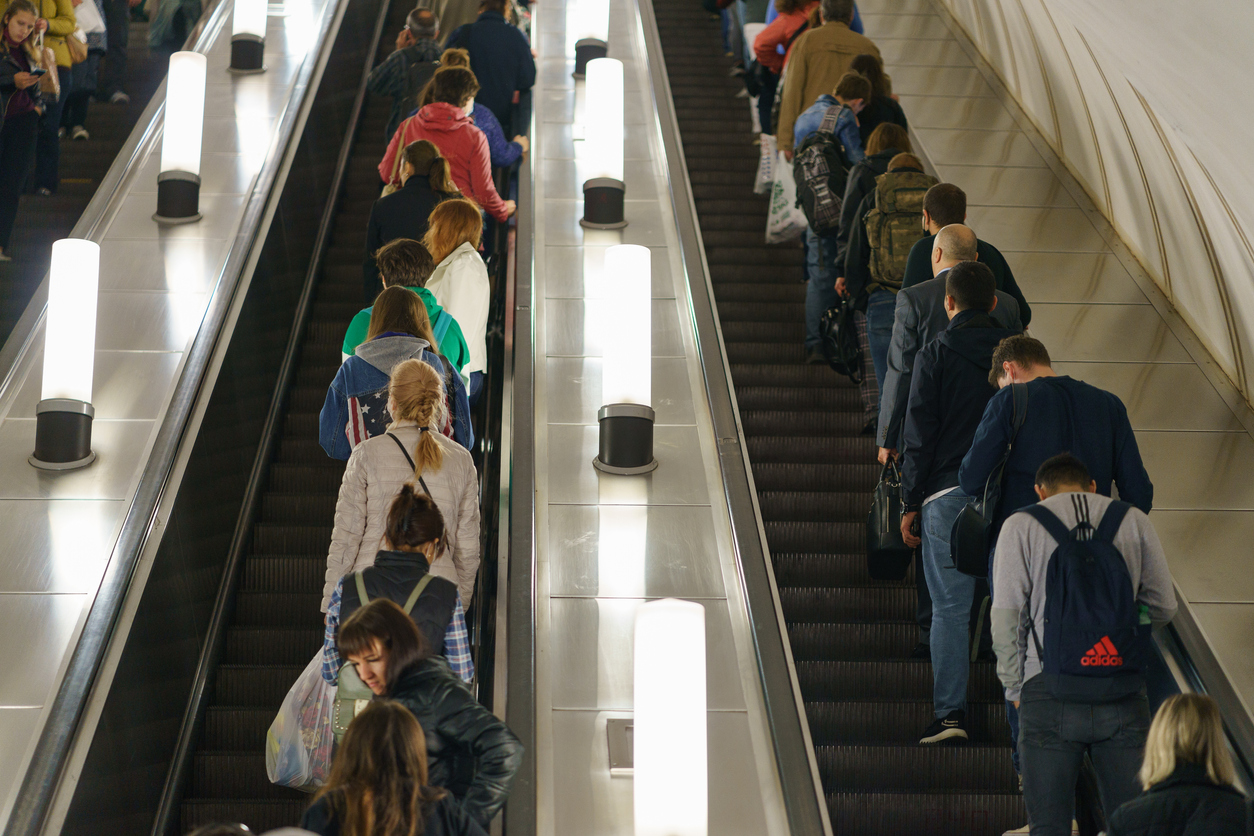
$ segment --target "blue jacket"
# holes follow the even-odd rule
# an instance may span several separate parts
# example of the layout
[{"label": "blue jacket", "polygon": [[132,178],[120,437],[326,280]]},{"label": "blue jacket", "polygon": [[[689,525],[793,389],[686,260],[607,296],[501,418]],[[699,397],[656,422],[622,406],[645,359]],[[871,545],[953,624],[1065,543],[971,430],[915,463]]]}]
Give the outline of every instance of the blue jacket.
[{"label": "blue jacket", "polygon": [[[853,18],[849,28],[853,31],[859,34],[864,34],[864,28],[857,5],[854,3]],[[768,4],[765,23],[769,25],[778,15],[778,12],[773,2]],[[777,46],[778,54],[785,54],[784,50],[782,46]]]},{"label": "blue jacket", "polygon": [[[1152,508],[1153,487],[1140,456],[1138,446],[1123,403],[1116,395],[1067,376],[1040,377],[1026,384],[1028,396],[1025,419],[1013,447],[1004,477],[1001,503],[993,519],[997,528],[1012,512],[1038,501],[1033,489],[1036,469],[1049,457],[1068,451],[1084,462],[1096,484],[1097,493],[1110,497],[1112,482],[1119,487],[1120,498],[1148,514]],[[1006,386],[991,398],[961,467],[958,480],[964,493],[975,496],[983,492],[987,478],[1003,455],[1011,438],[1013,407],[1011,388]]]},{"label": "blue jacket", "polygon": [[331,458],[347,461],[357,443],[379,433],[390,420],[386,408],[391,369],[404,360],[419,359],[433,367],[445,381],[448,418],[443,433],[469,450],[474,441],[466,390],[459,374],[443,356],[430,351],[427,341],[405,334],[386,333],[356,347],[356,353],[341,365],[328,391],[319,419],[319,443]]},{"label": "blue jacket", "polygon": [[851,165],[861,162],[865,157],[856,117],[852,110],[842,105],[832,95],[824,94],[818,97],[815,102],[797,118],[794,127],[794,148],[799,148],[805,139],[818,130],[826,113],[831,106],[842,107],[833,134],[844,147],[848,161]]},{"label": "blue jacket", "polygon": [[960,465],[971,444],[988,402],[996,392],[988,380],[994,349],[1003,338],[1017,334],[1018,330],[1005,329],[985,311],[969,310],[959,312],[936,338],[918,351],[914,364],[904,426],[902,456],[902,502],[906,511],[918,510],[925,498],[939,491],[957,486]]},{"label": "blue jacket", "polygon": [[471,68],[481,88],[476,98],[492,111],[507,134],[512,128],[513,97],[515,92],[531,90],[536,80],[536,66],[526,36],[517,28],[509,24],[501,14],[494,12],[483,12],[474,23],[462,26],[453,31],[446,43],[446,48],[465,48],[469,52]]}]

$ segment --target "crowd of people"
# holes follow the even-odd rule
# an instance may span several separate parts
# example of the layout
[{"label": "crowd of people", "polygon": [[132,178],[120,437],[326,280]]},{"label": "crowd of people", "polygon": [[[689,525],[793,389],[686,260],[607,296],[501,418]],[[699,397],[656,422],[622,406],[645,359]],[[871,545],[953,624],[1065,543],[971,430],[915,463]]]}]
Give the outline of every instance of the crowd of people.
[{"label": "crowd of people", "polygon": [[[1002,253],[966,225],[967,198],[960,184],[937,181],[913,151],[906,120],[873,42],[862,33],[854,0],[774,0],[774,17],[751,44],[724,43],[758,85],[758,122],[789,161],[821,142],[839,149],[844,189],[837,220],[807,211],[804,362],[827,363],[823,315],[837,305],[849,306],[861,351],[864,436],[874,436],[879,464],[900,468],[901,543],[915,549],[918,637],[912,657],[932,662],[934,721],[920,733],[920,746],[965,744],[973,738],[965,714],[972,659],[996,662],[1029,822],[1022,831],[1041,836],[1072,834],[1077,780],[1086,755],[1095,768],[1110,834],[1245,834],[1247,812],[1233,777],[1217,708],[1206,696],[1172,696],[1152,719],[1145,678],[1153,650],[1148,636],[1175,616],[1176,600],[1163,550],[1149,517],[1154,493],[1124,406],[1116,395],[1054,371],[1047,347],[1026,332],[1033,312]],[[973,570],[956,562],[972,514],[982,514],[990,545]],[[733,32],[746,14],[745,2],[718,3]],[[1001,488],[995,509],[980,505],[990,485]],[[804,172],[794,167],[799,195]]]}]

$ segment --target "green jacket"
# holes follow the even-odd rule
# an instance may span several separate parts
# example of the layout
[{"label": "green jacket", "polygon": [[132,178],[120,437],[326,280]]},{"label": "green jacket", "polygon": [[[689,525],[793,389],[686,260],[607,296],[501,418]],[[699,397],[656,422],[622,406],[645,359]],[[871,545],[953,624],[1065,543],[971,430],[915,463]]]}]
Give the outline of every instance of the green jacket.
[{"label": "green jacket", "polygon": [[[451,315],[445,312],[433,294],[425,288],[418,286],[406,288],[416,293],[423,301],[434,331],[438,331],[437,325],[440,315],[451,319],[443,339],[438,341],[438,352],[446,356],[459,373],[469,360],[469,349],[459,324]],[[372,308],[365,308],[355,315],[347,330],[342,347],[342,352],[345,358],[353,355],[358,345],[364,342],[368,331]]]}]

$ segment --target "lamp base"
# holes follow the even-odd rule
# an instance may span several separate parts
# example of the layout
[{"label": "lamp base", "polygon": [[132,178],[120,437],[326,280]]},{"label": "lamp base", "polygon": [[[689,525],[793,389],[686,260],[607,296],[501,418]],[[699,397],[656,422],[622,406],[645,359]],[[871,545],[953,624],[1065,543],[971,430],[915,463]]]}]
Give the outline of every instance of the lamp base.
[{"label": "lamp base", "polygon": [[35,449],[27,462],[40,470],[63,471],[84,467],[95,461],[96,455],[91,448],[91,432],[94,409],[90,403],[71,399],[47,399],[39,402],[36,408],[36,428]]},{"label": "lamp base", "polygon": [[655,413],[651,407],[635,404],[620,404],[605,405],[598,411],[599,445],[598,454],[592,463],[598,471],[618,475],[638,475],[651,472],[659,466],[653,454],[653,432]]},{"label": "lamp base", "polygon": [[573,74],[574,79],[581,80],[585,78],[588,61],[607,57],[608,51],[608,46],[606,42],[596,38],[585,38],[577,41],[575,47],[575,68]]},{"label": "lamp base", "polygon": [[584,228],[609,230],[625,228],[629,223],[625,220],[625,184],[619,180],[607,177],[589,179],[583,184],[584,206],[584,215],[579,224]]},{"label": "lamp base", "polygon": [[232,35],[231,44],[231,60],[227,71],[237,74],[255,74],[264,72],[266,68],[264,64],[264,52],[265,44],[264,39],[253,34],[241,34]]},{"label": "lamp base", "polygon": [[200,181],[199,176],[180,171],[171,171],[159,174],[158,179],[157,212],[152,216],[157,223],[165,225],[174,225],[192,223],[200,220],[202,216],[198,208]]}]

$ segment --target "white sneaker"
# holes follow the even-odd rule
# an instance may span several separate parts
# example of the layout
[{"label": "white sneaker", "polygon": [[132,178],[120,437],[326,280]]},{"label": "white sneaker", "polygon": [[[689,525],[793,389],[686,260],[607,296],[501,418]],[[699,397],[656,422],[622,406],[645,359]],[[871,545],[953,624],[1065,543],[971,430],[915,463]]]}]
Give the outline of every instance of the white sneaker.
[{"label": "white sneaker", "polygon": [[[1030,825],[1024,825],[1022,827],[1004,832],[1003,836],[1023,836],[1030,833]],[[1072,836],[1079,836],[1079,830],[1078,823],[1073,819],[1072,828]]]},{"label": "white sneaker", "polygon": [[70,135],[71,140],[79,141],[90,139],[90,134],[83,126],[79,125],[71,128]]},{"label": "white sneaker", "polygon": [[130,99],[129,95],[120,90],[114,92],[109,99],[110,104],[124,104],[129,103]]}]

